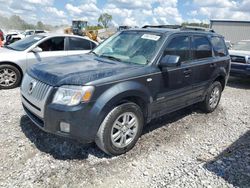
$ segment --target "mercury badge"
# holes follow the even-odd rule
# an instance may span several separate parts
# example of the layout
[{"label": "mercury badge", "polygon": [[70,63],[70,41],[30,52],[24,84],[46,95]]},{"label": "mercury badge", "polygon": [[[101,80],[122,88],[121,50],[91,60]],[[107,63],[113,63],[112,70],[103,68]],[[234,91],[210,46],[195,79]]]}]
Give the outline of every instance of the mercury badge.
[{"label": "mercury badge", "polygon": [[30,82],[28,90],[28,94],[31,95],[36,85],[36,83],[37,82],[34,81]]}]

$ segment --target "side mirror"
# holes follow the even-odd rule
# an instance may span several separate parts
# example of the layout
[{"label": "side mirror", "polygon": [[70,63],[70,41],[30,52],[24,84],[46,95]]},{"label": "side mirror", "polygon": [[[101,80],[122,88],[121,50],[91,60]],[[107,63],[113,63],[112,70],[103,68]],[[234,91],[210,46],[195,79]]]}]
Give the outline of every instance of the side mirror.
[{"label": "side mirror", "polygon": [[43,51],[42,48],[38,47],[36,47],[32,49],[31,52],[38,53]]},{"label": "side mirror", "polygon": [[181,65],[180,60],[180,56],[172,55],[166,55],[160,60],[159,67],[161,68],[172,67],[176,67]]}]

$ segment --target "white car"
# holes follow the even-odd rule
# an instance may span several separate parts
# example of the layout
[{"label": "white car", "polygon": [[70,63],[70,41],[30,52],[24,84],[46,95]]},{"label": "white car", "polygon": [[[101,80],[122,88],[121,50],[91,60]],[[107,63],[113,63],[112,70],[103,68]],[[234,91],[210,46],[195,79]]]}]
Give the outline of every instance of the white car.
[{"label": "white car", "polygon": [[21,40],[6,46],[0,49],[0,89],[9,89],[17,87],[20,83],[25,72],[28,67],[36,63],[40,63],[46,61],[55,59],[60,57],[72,55],[77,55],[84,54],[89,52],[98,45],[98,43],[89,39],[89,38],[80,36],[61,34],[52,34],[44,33],[46,34],[33,35]]},{"label": "white car", "polygon": [[9,31],[6,35],[6,39],[5,44],[8,45],[12,43],[25,38],[25,35],[21,34],[24,32],[19,31],[11,30],[13,31]]}]

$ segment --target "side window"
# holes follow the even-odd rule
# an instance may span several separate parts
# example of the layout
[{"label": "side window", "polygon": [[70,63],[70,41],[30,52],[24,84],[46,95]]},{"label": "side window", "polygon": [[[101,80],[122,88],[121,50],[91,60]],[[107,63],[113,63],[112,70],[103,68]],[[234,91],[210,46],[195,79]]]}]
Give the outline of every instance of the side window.
[{"label": "side window", "polygon": [[92,49],[90,41],[83,39],[79,38],[75,38],[71,37],[69,39],[69,50],[90,50]]},{"label": "side window", "polygon": [[64,39],[66,38],[62,37],[53,37],[55,38],[51,38],[41,43],[38,47],[42,48],[43,51],[63,51],[64,49]]},{"label": "side window", "polygon": [[193,53],[194,59],[201,59],[205,58],[212,57],[212,48],[210,44],[208,39],[206,37],[200,36],[197,36],[193,37]]},{"label": "side window", "polygon": [[219,37],[212,37],[211,39],[211,43],[212,43],[215,55],[215,56],[219,56],[222,57],[227,55],[227,48],[224,42],[223,38]]},{"label": "side window", "polygon": [[180,56],[180,60],[181,62],[186,61],[190,59],[190,41],[188,36],[180,36],[172,39],[166,48],[165,53],[165,55],[175,55]]}]

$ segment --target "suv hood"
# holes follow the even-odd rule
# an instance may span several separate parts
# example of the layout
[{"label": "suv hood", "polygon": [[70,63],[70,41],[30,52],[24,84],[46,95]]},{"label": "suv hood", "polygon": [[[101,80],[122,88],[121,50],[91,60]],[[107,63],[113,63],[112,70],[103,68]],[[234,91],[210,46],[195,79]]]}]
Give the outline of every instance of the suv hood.
[{"label": "suv hood", "polygon": [[53,86],[70,85],[85,85],[89,82],[117,75],[129,71],[131,71],[138,67],[138,69],[142,65],[127,64],[106,59],[97,57],[93,55],[79,55],[75,56],[71,56],[60,58],[56,60],[44,63],[37,64],[33,66],[28,70],[28,74],[34,78]]}]

